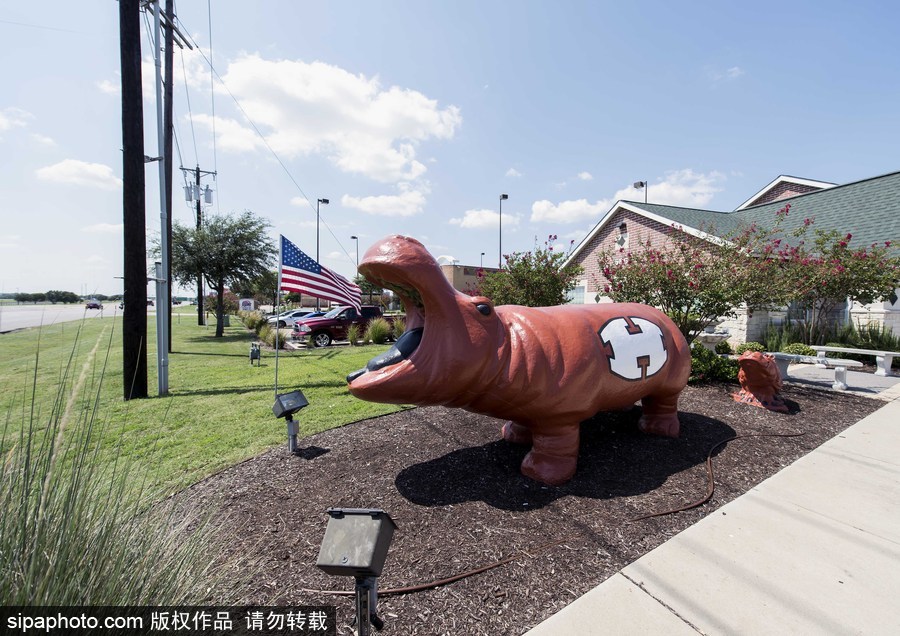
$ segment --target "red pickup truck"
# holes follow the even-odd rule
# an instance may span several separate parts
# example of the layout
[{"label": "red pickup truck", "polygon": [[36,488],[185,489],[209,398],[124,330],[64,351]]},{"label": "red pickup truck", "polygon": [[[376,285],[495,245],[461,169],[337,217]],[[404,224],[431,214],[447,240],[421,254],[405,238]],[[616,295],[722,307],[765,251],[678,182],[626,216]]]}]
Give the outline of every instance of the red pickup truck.
[{"label": "red pickup truck", "polygon": [[347,330],[350,325],[358,325],[360,335],[364,332],[370,320],[377,318],[384,318],[393,328],[393,317],[384,315],[380,306],[362,305],[360,313],[352,306],[342,306],[333,309],[321,317],[315,318],[301,319],[295,322],[293,329],[293,339],[305,342],[309,345],[319,347],[329,346],[335,340],[344,340],[347,336]]}]

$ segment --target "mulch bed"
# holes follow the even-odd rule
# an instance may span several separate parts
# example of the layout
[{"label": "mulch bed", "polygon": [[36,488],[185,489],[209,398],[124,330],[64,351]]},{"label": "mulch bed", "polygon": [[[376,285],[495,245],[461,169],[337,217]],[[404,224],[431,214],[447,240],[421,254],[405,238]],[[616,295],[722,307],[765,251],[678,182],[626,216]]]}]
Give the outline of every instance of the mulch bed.
[{"label": "mulch bed", "polygon": [[[385,622],[384,634],[522,634],[639,557],[796,460],[882,405],[878,400],[787,384],[783,392],[792,413],[778,414],[734,402],[730,396],[737,386],[715,384],[686,388],[680,402],[681,436],[677,439],[647,437],[636,430],[640,410],[605,414],[583,424],[577,476],[562,487],[548,487],[521,476],[518,466],[528,449],[501,441],[498,420],[458,410],[437,407],[417,408],[333,429],[301,440],[302,456],[290,456],[283,445],[204,480],[179,495],[189,505],[221,500],[230,539],[220,547],[224,557],[243,554],[260,565],[244,595],[246,604],[336,604],[340,635],[352,633],[353,599],[306,590],[353,590],[352,578],[327,576],[314,566],[331,507],[384,508],[398,524],[379,586],[382,590],[428,583],[520,554],[514,561],[460,581],[421,592],[379,597],[378,612]],[[716,491],[710,502],[690,510],[633,522],[636,516],[686,505],[705,496],[707,484],[706,456],[713,445],[736,434],[805,432],[801,437],[747,437],[729,442],[714,453]]]}]

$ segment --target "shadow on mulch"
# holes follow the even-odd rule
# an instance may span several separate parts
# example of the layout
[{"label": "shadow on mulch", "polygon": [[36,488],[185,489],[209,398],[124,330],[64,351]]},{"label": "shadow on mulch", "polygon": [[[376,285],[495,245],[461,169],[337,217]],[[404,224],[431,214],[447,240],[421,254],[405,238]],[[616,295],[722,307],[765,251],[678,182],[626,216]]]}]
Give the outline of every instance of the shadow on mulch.
[{"label": "shadow on mulch", "polygon": [[[549,487],[522,476],[518,467],[528,449],[501,441],[499,420],[458,410],[435,407],[409,409],[302,438],[300,456],[291,456],[283,444],[210,477],[175,496],[189,509],[217,502],[221,559],[252,571],[251,581],[239,591],[242,604],[336,605],[340,634],[352,634],[353,599],[326,594],[323,590],[352,590],[352,578],[327,576],[315,566],[330,507],[383,508],[398,524],[379,585],[381,590],[427,584],[515,556],[509,563],[447,585],[379,598],[379,613],[386,623],[384,635],[447,634],[518,636],[657,546],[763,481],[882,405],[874,399],[789,385],[783,391],[793,414],[775,413],[735,402],[730,396],[738,386],[712,384],[686,387],[679,401],[680,437],[674,438],[647,437],[636,430],[640,409],[599,415],[583,424],[576,477],[561,487]],[[721,445],[714,458],[716,489],[708,503],[685,511],[637,520],[641,516],[680,507],[703,498],[707,487],[706,456],[714,445],[735,435],[750,436]],[[271,420],[247,426],[272,427]],[[802,437],[769,437],[799,433]]]},{"label": "shadow on mulch", "polygon": [[[582,424],[578,471],[572,480],[559,487],[547,486],[522,477],[518,469],[529,448],[499,440],[483,445],[456,450],[440,457],[404,468],[398,475],[395,484],[400,494],[414,504],[425,506],[444,506],[479,500],[492,507],[512,511],[527,511],[541,508],[562,497],[570,496],[604,499],[645,494],[659,488],[671,476],[705,461],[709,449],[721,440],[735,435],[735,430],[721,421],[694,413],[680,413],[681,433],[678,439],[655,438],[640,433],[637,426],[641,411],[637,407],[626,413],[604,414]],[[648,456],[654,457],[652,464],[645,461]]]}]

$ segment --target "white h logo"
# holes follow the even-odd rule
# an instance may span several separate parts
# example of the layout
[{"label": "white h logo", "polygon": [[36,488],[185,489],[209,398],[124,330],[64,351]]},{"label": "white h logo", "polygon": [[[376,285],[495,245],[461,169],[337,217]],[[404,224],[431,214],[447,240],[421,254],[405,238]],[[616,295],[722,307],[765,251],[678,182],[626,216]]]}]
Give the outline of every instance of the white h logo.
[{"label": "white h logo", "polygon": [[652,376],[661,370],[667,361],[667,355],[663,334],[658,325],[646,319],[635,317],[619,317],[609,321],[599,330],[598,334],[602,342],[606,347],[611,373],[628,380],[641,380]]}]

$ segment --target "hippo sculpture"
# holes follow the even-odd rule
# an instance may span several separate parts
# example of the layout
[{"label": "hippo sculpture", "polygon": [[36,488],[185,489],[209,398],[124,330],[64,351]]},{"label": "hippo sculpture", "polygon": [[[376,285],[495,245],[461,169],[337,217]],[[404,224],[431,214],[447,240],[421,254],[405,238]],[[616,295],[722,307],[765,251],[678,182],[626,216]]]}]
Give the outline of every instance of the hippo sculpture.
[{"label": "hippo sculpture", "polygon": [[452,287],[426,248],[414,238],[394,235],[384,239],[367,249],[358,271],[377,286],[394,290],[406,309],[406,331],[389,350],[347,377],[349,391],[356,397],[375,402],[456,407],[507,420],[501,431],[505,441],[533,445],[520,467],[525,476],[554,486],[568,481],[576,472],[580,423],[601,411],[626,409],[641,399],[643,411],[638,427],[645,433],[678,437],[677,400],[689,377],[691,357],[686,340],[666,314],[646,305],[629,303],[570,305],[541,308],[508,305],[495,307],[489,298],[463,294]]},{"label": "hippo sculpture", "polygon": [[746,351],[738,359],[739,368],[738,377],[741,388],[739,392],[731,395],[735,401],[778,412],[786,413],[790,411],[781,394],[783,382],[773,356],[754,351]]}]

